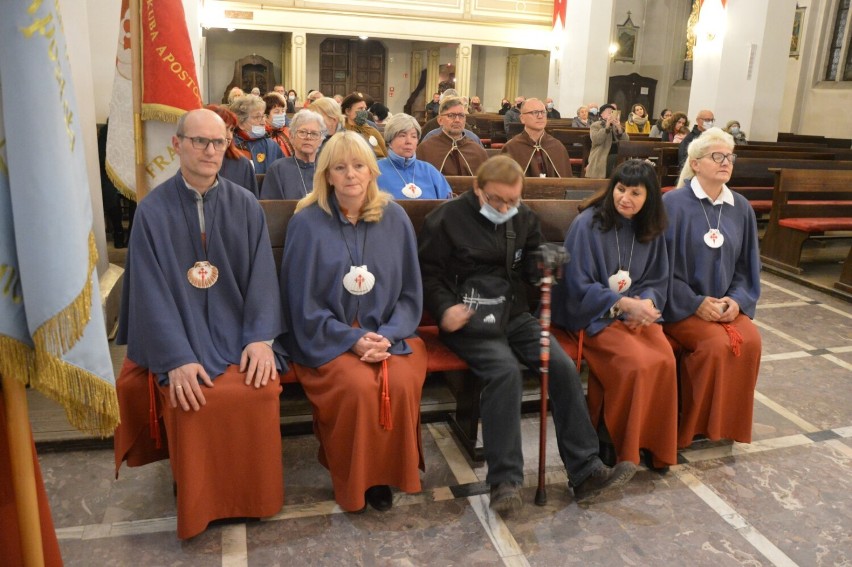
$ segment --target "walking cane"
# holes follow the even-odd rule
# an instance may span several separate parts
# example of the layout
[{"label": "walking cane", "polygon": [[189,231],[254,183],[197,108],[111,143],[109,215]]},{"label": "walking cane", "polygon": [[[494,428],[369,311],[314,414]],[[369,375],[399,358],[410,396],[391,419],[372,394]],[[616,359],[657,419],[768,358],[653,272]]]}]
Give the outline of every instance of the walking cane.
[{"label": "walking cane", "polygon": [[539,269],[542,275],[540,282],[541,294],[540,324],[541,328],[540,348],[540,366],[541,388],[539,460],[538,477],[538,485],[535,497],[535,504],[541,506],[545,505],[547,500],[545,481],[546,442],[547,438],[547,413],[550,351],[551,297],[551,289],[554,279],[554,267],[558,274],[567,257],[567,252],[561,247],[542,245],[539,249]]}]

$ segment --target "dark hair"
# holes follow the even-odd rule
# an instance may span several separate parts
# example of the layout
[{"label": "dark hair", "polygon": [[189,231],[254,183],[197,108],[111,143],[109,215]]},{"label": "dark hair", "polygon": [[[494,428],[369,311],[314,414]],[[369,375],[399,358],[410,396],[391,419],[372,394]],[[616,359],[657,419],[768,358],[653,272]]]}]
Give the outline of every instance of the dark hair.
[{"label": "dark hair", "polygon": [[345,97],[341,103],[341,111],[344,113],[351,107],[357,103],[362,102],[366,103],[366,99],[361,93],[353,92]]},{"label": "dark hair", "polygon": [[389,109],[381,103],[376,102],[368,109],[379,121],[383,121],[388,118]]},{"label": "dark hair", "polygon": [[272,91],[264,95],[262,98],[265,104],[265,114],[269,114],[274,108],[279,107],[287,109],[287,101],[283,95],[277,92]]},{"label": "dark hair", "polygon": [[595,207],[593,222],[598,224],[602,233],[620,227],[620,216],[615,207],[613,194],[617,183],[627,187],[643,186],[646,190],[647,196],[644,204],[641,209],[633,218],[634,230],[639,241],[643,243],[649,242],[663,233],[667,224],[667,216],[662,201],[662,196],[658,179],[654,167],[641,159],[630,159],[619,165],[613,173],[607,187],[585,200],[579,207],[580,211],[590,207]]}]

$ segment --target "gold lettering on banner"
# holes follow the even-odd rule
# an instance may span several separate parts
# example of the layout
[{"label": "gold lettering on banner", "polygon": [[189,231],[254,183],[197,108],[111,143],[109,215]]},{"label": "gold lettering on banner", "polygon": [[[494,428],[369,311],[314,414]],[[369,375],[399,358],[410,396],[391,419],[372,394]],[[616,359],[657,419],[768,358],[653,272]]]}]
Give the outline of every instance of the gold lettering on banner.
[{"label": "gold lettering on banner", "polygon": [[16,267],[8,264],[0,264],[0,282],[2,282],[2,295],[5,297],[11,297],[13,303],[20,304],[23,298],[22,293],[20,279]]},{"label": "gold lettering on banner", "polygon": [[[75,149],[75,136],[73,126],[74,115],[65,94],[66,83],[60,59],[60,46],[57,41],[56,34],[56,26],[54,22],[54,13],[61,34],[62,32],[62,22],[58,6],[59,0],[55,0],[52,11],[42,17],[38,17],[37,13],[42,6],[42,0],[33,0],[27,9],[27,14],[33,18],[29,26],[18,28],[25,39],[32,39],[36,34],[48,40],[47,51],[47,56],[53,67],[53,74],[59,89],[59,96],[64,117],[66,133],[69,140],[71,153]],[[65,54],[67,60],[67,51],[63,50]]]},{"label": "gold lettering on banner", "polygon": [[146,8],[145,8],[148,27],[149,36],[151,41],[155,40],[158,36],[159,32],[157,29],[157,25],[155,13],[153,5],[155,0],[146,0]]},{"label": "gold lettering on banner", "polygon": [[152,180],[156,178],[157,173],[160,173],[166,170],[174,161],[177,155],[172,146],[167,146],[166,148],[165,155],[162,154],[154,156],[150,162],[145,167],[146,172]]},{"label": "gold lettering on banner", "polygon": [[155,48],[162,61],[168,65],[170,71],[189,89],[190,89],[195,97],[200,100],[199,88],[195,80],[191,77],[189,73],[176,58],[172,52],[165,46]]}]

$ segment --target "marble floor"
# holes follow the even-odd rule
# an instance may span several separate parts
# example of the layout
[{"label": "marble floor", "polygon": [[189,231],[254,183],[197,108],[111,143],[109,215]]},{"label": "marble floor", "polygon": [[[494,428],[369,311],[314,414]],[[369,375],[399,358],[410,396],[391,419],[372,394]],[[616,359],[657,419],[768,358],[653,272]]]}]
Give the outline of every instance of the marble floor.
[{"label": "marble floor", "polygon": [[317,443],[311,434],[284,437],[286,505],[276,516],[249,523],[219,523],[185,543],[177,539],[170,469],[166,462],[121,471],[120,479],[114,479],[112,451],[106,448],[42,451],[40,460],[66,565],[220,565],[224,566],[333,565],[643,565],[665,563],[680,565],[841,565],[852,566],[852,304],[765,272],[763,290],[756,320],[765,344],[756,396],[753,444],[699,443],[680,453],[680,463],[664,476],[643,468],[620,493],[590,505],[578,505],[573,499],[550,432],[547,465],[547,504],[534,505],[539,424],[533,415],[523,419],[526,465],[525,507],[518,516],[504,520],[489,511],[484,467],[466,460],[444,421],[425,424],[422,433],[427,466],[420,495],[395,494],[395,508],[385,513],[344,514],[333,501],[329,476],[316,459]]}]

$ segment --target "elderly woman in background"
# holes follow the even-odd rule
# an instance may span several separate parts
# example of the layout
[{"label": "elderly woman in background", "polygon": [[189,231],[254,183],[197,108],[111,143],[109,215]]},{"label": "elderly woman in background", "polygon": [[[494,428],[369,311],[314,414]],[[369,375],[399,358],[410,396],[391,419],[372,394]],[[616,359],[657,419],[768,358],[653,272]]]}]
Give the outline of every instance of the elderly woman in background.
[{"label": "elderly woman in background", "polygon": [[257,180],[252,162],[238,151],[234,139],[234,133],[237,127],[237,116],[225,106],[211,104],[206,107],[220,116],[226,124],[229,145],[225,153],[219,175],[247,189],[257,196],[258,192]]},{"label": "elderly woman in background", "polygon": [[587,106],[582,106],[577,109],[577,116],[574,117],[571,127],[574,128],[590,128],[589,114],[589,110]]},{"label": "elderly woman in background", "polygon": [[663,135],[663,125],[666,120],[672,116],[672,111],[669,109],[662,109],[664,110],[660,113],[660,117],[651,128],[649,136],[651,138],[661,138]]},{"label": "elderly woman in background", "polygon": [[585,177],[602,179],[608,177],[615,164],[618,148],[618,142],[623,141],[628,141],[629,137],[620,123],[614,105],[606,104],[600,108],[600,120],[594,121],[590,127],[591,149],[586,170]]},{"label": "elderly woman in background", "polygon": [[367,124],[369,116],[366,99],[359,93],[352,93],[344,98],[341,109],[345,117],[344,129],[356,132],[364,138],[369,144],[378,158],[387,156],[387,150],[385,142],[378,130]]},{"label": "elderly woman in background", "polygon": [[379,172],[372,149],[358,133],[344,132],[333,136],[319,157],[313,192],[299,202],[288,227],[280,278],[288,333],[283,336],[296,374],[314,409],[314,429],[320,441],[319,461],[330,470],[337,505],[349,512],[361,511],[368,503],[381,512],[392,507],[391,485],[411,494],[421,490],[418,468],[423,468],[420,428],[420,398],[426,370],[426,352],[422,340],[413,336],[422,314],[422,285],[414,230],[405,211],[375,185]]},{"label": "elderly woman in background", "polygon": [[677,463],[677,378],[675,357],[659,323],[666,302],[669,266],[664,235],[666,216],[655,168],[641,160],[628,160],[617,167],[606,190],[593,196],[581,205],[581,213],[569,228],[564,244],[570,259],[565,268],[565,278],[554,288],[553,321],[568,330],[571,338],[582,345],[582,353],[589,366],[588,403],[592,424],[599,428],[601,418],[612,439],[618,461],[640,462],[640,450],[647,450],[648,466],[660,468]]},{"label": "elderly woman in background", "polygon": [[651,128],[650,121],[645,108],[642,104],[637,103],[633,105],[632,112],[628,114],[628,118],[625,124],[625,131],[629,134],[650,134]]},{"label": "elderly woman in background", "polygon": [[293,156],[293,147],[290,139],[289,130],[287,126],[287,104],[282,94],[275,92],[270,92],[263,96],[265,107],[267,136],[274,141],[280,148],[285,157]]},{"label": "elderly woman in background", "polygon": [[256,174],[265,174],[268,166],[277,159],[283,157],[283,153],[280,148],[272,139],[268,138],[265,125],[265,111],[266,105],[262,98],[251,94],[239,97],[231,104],[230,109],[236,116],[238,123],[234,138],[238,150],[246,157],[252,160]]},{"label": "elderly woman in background", "polygon": [[325,97],[317,100],[311,105],[311,110],[320,114],[323,118],[326,128],[325,127],[326,134],[320,146],[321,147],[336,133],[342,130],[343,117],[340,106],[333,98]]},{"label": "elderly woman in background", "polygon": [[746,145],[748,144],[745,133],[741,130],[741,125],[738,120],[729,121],[724,129],[724,131],[728,133],[733,137],[735,145]]},{"label": "elderly woman in background", "polygon": [[294,114],[301,106],[298,102],[298,96],[296,90],[290,89],[287,93],[287,108],[286,112],[289,114]]},{"label": "elderly woman in background", "polygon": [[318,149],[325,135],[325,123],[322,116],[311,110],[303,109],[296,114],[292,120],[290,125],[294,150],[294,155],[279,160],[272,164],[268,170],[261,188],[260,199],[301,199],[312,191],[314,178],[315,164]]},{"label": "elderly woman in background", "polygon": [[746,443],[751,441],[754,394],[761,356],[761,336],[752,321],[760,294],[760,266],[757,229],[754,211],[745,198],[727,187],[736,159],[733,137],[718,128],[709,128],[692,142],[676,189],[663,197],[669,220],[666,237],[671,275],[668,297],[664,310],[664,332],[684,350],[680,362],[680,384],[681,418],[678,435],[678,447],[688,447],[696,435],[704,435],[713,441],[724,438]]},{"label": "elderly woman in background", "polygon": [[391,194],[396,199],[445,199],[451,197],[452,191],[445,177],[430,163],[417,159],[415,155],[419,140],[421,128],[416,119],[404,113],[399,113],[390,118],[384,128],[384,136],[389,149],[387,157],[379,160],[378,165],[380,172],[378,183],[380,189]]}]

